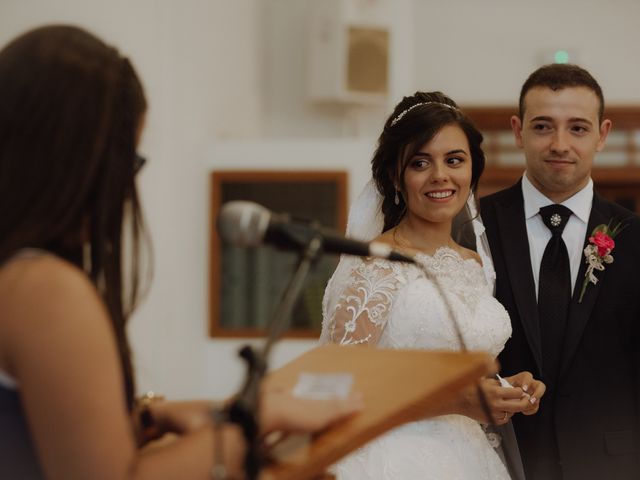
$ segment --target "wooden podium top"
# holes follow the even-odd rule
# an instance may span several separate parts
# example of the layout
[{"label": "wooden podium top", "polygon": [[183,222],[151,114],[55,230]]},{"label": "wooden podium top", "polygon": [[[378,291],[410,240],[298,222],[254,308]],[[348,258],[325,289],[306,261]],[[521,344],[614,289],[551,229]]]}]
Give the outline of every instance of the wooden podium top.
[{"label": "wooden podium top", "polygon": [[274,450],[275,462],[264,469],[260,480],[300,480],[314,478],[326,471],[327,467],[370,440],[399,425],[434,415],[444,403],[450,400],[456,393],[482,376],[495,370],[495,363],[489,354],[482,352],[462,353],[416,350],[387,350],[360,346],[356,347],[326,345],[309,351],[266,377],[265,382],[272,387],[293,388],[301,373],[351,373],[354,378],[353,390],[363,393],[364,410],[350,419],[336,424],[313,437],[298,437],[288,439]]}]

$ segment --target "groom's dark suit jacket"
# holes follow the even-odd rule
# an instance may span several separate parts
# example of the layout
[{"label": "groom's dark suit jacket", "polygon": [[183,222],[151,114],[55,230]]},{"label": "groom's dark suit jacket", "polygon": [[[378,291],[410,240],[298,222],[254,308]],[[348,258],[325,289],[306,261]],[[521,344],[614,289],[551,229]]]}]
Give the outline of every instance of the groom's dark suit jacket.
[{"label": "groom's dark suit jacket", "polygon": [[513,333],[499,359],[504,376],[526,370],[547,383],[547,394],[543,397],[539,412],[532,416],[515,415],[513,421],[528,480],[549,480],[548,469],[556,456],[560,466],[551,468],[561,472],[564,480],[613,479],[640,479],[640,220],[629,211],[594,194],[593,204],[583,248],[595,226],[622,219],[625,226],[615,239],[614,262],[596,274],[599,283],[588,285],[582,303],[578,302],[587,264],[581,264],[573,294],[564,342],[563,360],[556,380],[552,380],[542,361],[538,312],[525,220],[522,190],[520,182],[512,187],[482,199],[480,212],[485,225],[497,276],[496,296],[510,314]]}]

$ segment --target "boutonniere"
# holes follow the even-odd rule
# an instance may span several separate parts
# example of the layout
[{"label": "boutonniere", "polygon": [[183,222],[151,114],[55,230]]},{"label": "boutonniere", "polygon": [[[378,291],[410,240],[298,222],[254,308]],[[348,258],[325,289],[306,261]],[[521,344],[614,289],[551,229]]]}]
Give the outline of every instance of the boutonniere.
[{"label": "boutonniere", "polygon": [[593,230],[592,235],[588,238],[589,243],[584,250],[585,260],[587,264],[587,268],[578,303],[581,303],[587,287],[589,283],[595,284],[599,281],[595,274],[594,270],[605,271],[605,264],[611,264],[615,260],[611,254],[615,247],[615,243],[614,239],[623,227],[621,222],[612,228],[607,224],[600,224]]}]

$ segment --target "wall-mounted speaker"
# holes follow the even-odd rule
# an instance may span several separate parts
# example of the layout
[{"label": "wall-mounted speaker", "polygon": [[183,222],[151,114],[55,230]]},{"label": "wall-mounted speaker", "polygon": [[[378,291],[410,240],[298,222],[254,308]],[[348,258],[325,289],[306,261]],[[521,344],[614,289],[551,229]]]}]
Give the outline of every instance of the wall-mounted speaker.
[{"label": "wall-mounted speaker", "polygon": [[365,105],[385,105],[389,91],[390,63],[390,44],[391,38],[388,9],[392,7],[389,0],[323,0],[313,2],[310,11],[309,45],[308,54],[308,90],[310,99],[319,102],[335,102]]}]

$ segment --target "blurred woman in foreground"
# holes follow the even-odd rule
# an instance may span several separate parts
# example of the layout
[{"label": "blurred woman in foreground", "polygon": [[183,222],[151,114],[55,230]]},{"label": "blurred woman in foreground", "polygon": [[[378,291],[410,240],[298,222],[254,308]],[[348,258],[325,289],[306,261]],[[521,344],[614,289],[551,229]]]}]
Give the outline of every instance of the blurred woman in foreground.
[{"label": "blurred woman in foreground", "polygon": [[[135,381],[125,326],[138,298],[139,247],[143,222],[134,177],[144,161],[136,152],[144,121],[146,102],[141,84],[130,62],[116,50],[87,32],[74,27],[52,26],[32,30],[10,42],[0,53],[0,478],[105,479],[146,478],[209,478],[214,461],[215,440],[210,420],[210,402],[153,403],[144,406],[142,417],[135,396]],[[296,399],[284,392],[263,392],[260,416],[262,433],[274,430],[315,431],[359,409],[358,399],[322,402]],[[229,471],[238,473],[245,448],[239,430],[231,426],[223,427],[224,462]],[[178,439],[151,449],[140,448],[146,441],[138,417],[148,434],[178,433]],[[129,239],[130,252],[123,256],[123,238]]]}]

